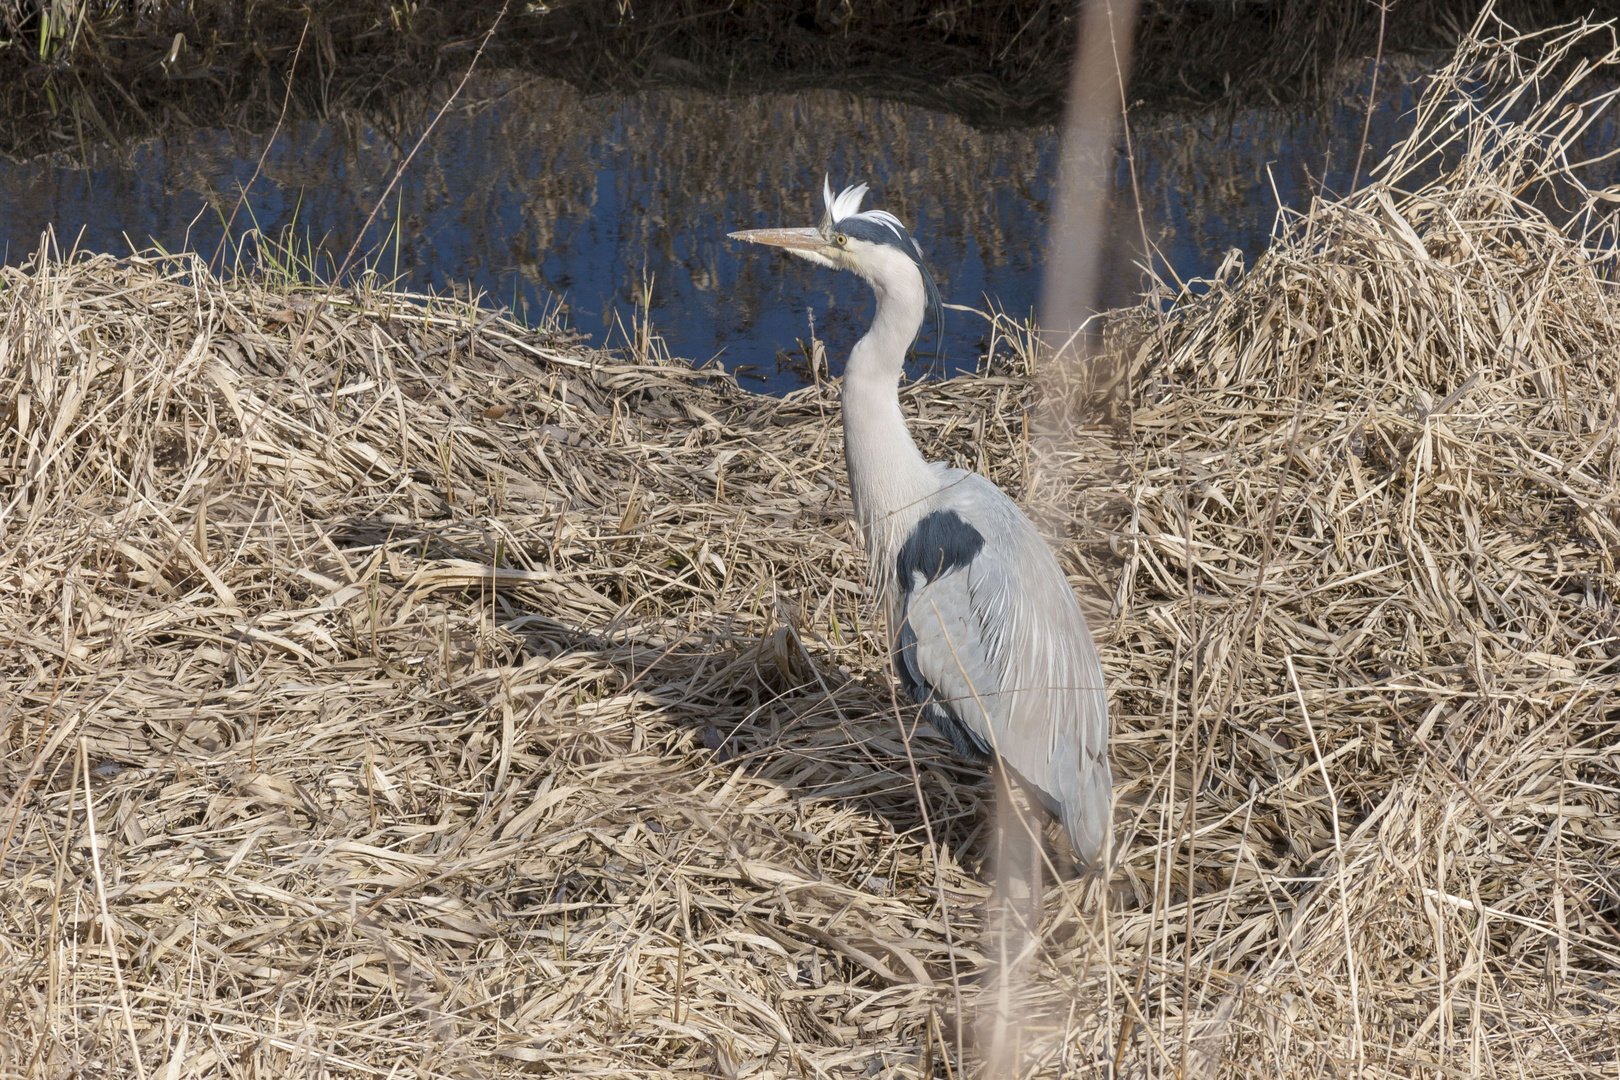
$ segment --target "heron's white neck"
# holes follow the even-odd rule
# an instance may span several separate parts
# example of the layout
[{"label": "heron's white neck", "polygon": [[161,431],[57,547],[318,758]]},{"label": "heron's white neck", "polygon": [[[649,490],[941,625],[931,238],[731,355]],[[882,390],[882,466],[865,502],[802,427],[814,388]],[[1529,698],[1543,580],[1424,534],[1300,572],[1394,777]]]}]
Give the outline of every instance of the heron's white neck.
[{"label": "heron's white neck", "polygon": [[917,505],[937,488],[937,481],[911,438],[899,406],[898,389],[905,353],[922,324],[927,299],[920,273],[904,254],[886,251],[867,268],[866,276],[876,294],[876,311],[872,327],[853,348],[846,369],[842,400],[846,458],[856,516],[867,537],[870,558],[886,559],[886,538],[909,526],[920,513]]}]

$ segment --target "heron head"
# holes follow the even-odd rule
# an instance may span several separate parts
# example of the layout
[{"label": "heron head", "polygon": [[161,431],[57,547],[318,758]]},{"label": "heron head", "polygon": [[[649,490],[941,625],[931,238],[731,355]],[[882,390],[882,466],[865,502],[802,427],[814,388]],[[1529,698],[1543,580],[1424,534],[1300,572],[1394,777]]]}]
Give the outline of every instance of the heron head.
[{"label": "heron head", "polygon": [[820,224],[812,228],[780,228],[739,231],[728,234],[730,238],[782,248],[790,253],[826,267],[854,271],[881,289],[896,275],[916,273],[922,284],[925,302],[942,334],[942,305],[938,288],[922,257],[920,246],[898,218],[884,210],[859,210],[869,185],[850,185],[834,196],[829,180],[824,177],[824,211]]}]

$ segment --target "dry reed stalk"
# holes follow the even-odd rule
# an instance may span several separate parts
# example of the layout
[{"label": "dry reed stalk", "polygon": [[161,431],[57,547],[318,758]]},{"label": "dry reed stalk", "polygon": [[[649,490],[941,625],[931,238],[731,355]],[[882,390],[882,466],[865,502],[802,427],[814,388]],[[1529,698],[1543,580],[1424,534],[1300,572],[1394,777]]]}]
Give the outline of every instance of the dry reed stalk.
[{"label": "dry reed stalk", "polygon": [[[1410,137],[1385,158],[1367,189],[1288,218],[1252,272],[1181,298],[1166,318],[1145,307],[1115,320],[1110,343],[1141,392],[1119,428],[1038,461],[1031,499],[1069,509],[1082,579],[1103,584],[1112,628],[1117,797],[1128,842],[1117,858],[1105,948],[1087,945],[1089,929],[1065,924],[1072,947],[1051,947],[1046,992],[1051,1034],[1030,1052],[1074,1064],[1119,1057],[1124,1075],[1600,1075],[1615,1067],[1615,1003],[1620,991],[1620,801],[1615,557],[1620,548],[1620,333],[1614,193],[1587,189],[1577,147],[1609,114],[1615,50],[1612,27],[1582,25],[1521,37],[1486,20],[1424,93]],[[1119,1022],[1129,994],[1149,1022]]]},{"label": "dry reed stalk", "polygon": [[[437,299],[343,293],[324,306],[252,282],[220,283],[195,257],[63,260],[46,251],[0,284],[0,374],[6,399],[0,608],[5,640],[5,938],[0,1065],[24,1074],[123,1073],[133,1069],[115,986],[121,972],[146,1071],[158,1076],[313,1068],[385,1074],[406,1058],[423,1071],[725,1069],[842,1075],[915,1058],[931,1013],[947,1013],[951,966],[968,979],[981,961],[968,944],[983,888],[950,850],[929,850],[860,594],[860,564],[841,511],[841,453],[811,395],[764,400],[681,364],[633,364]],[[981,792],[934,738],[912,741],[937,832],[960,848],[970,842]],[[93,874],[67,757],[80,740],[88,752],[102,875]],[[984,417],[1023,386],[1012,376],[959,387],[964,406]],[[928,423],[941,445],[965,456],[967,433],[953,405]],[[311,326],[291,368],[292,337]]]},{"label": "dry reed stalk", "polygon": [[[193,257],[63,260],[49,251],[0,275],[0,635],[4,866],[0,889],[0,1067],[9,1075],[135,1075],[161,1076],[476,1075],[964,1076],[982,954],[984,784],[928,732],[895,727],[881,635],[863,602],[838,439],[819,387],[773,401],[677,364],[633,364],[441,299],[345,291],[323,305],[253,281],[219,282]],[[1418,131],[1351,200],[1313,206],[1248,274],[1157,318],[1117,319],[1112,344],[1147,370],[1129,426],[1028,462],[1023,410],[1042,406],[1027,365],[905,391],[925,453],[974,466],[1052,510],[1078,587],[1097,592],[1116,709],[1121,846],[1113,882],[1053,886],[1021,1046],[1029,1073],[1130,1076],[1612,1074],[1617,981],[1614,673],[1617,513],[1614,250],[1601,192],[1566,226],[1523,200],[1538,169],[1576,194],[1555,146],[1573,136],[1549,83],[1589,31],[1468,45],[1428,96]],[[1455,131],[1456,151],[1434,181],[1399,189],[1426,146]],[[1490,85],[1524,87],[1526,108],[1487,122]],[[918,788],[939,846],[924,842]]]}]

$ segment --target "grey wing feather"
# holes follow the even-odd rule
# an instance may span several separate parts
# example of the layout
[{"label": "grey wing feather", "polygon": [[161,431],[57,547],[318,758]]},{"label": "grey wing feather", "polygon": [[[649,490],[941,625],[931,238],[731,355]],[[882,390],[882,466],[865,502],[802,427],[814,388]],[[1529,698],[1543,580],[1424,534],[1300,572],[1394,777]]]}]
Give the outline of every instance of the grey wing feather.
[{"label": "grey wing feather", "polygon": [[974,482],[956,485],[952,502],[992,540],[965,566],[932,580],[898,583],[902,590],[901,632],[914,643],[904,656],[910,674],[980,742],[995,749],[1063,821],[1078,856],[1094,861],[1111,829],[1111,777],[1107,760],[1108,723],[1105,686],[1094,643],[1078,604],[1049,547],[1014,503],[986,480],[969,474]]},{"label": "grey wing feather", "polygon": [[897,665],[911,695],[924,709],[926,718],[944,733],[965,757],[983,760],[992,754],[995,743],[993,719],[997,712],[1000,681],[983,641],[984,627],[980,614],[974,610],[968,569],[961,569],[926,583],[919,579],[909,594],[899,630]]}]

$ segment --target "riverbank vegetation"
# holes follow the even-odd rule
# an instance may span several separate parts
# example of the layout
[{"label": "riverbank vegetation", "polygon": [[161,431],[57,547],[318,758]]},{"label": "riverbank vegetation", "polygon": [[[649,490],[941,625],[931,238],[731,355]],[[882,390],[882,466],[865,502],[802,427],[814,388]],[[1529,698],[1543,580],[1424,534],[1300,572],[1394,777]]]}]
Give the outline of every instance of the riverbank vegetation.
[{"label": "riverbank vegetation", "polygon": [[[512,1075],[963,1076],[975,1069],[988,785],[895,702],[850,525],[832,384],[766,399],[667,357],[645,324],[609,353],[466,302],[393,294],[368,277],[329,289],[267,264],[222,278],[189,254],[118,259],[46,249],[0,274],[0,743],[0,1068],[26,1076]],[[1106,341],[1130,378],[1109,389],[1031,363],[1022,328],[997,317],[985,371],[905,388],[903,402],[928,456],[982,469],[1041,512],[1097,627],[1112,694],[1119,845],[1109,880],[1053,884],[1022,1007],[1025,1063],[1037,1075],[1503,1075],[1564,1078],[1612,1073],[1620,960],[1616,630],[1620,488],[1614,190],[1592,187],[1567,149],[1613,112],[1580,51],[1619,61],[1607,26],[1464,45],[1367,187],[1283,221],[1270,252],[1175,303],[1116,314]]]},{"label": "riverbank vegetation", "polygon": [[[0,0],[0,154],[83,153],[87,143],[130,141],[202,126],[263,132],[282,116],[332,118],[345,113],[381,116],[464,69],[503,9],[482,65],[565,79],[588,93],[674,84],[734,94],[833,87],[909,101],[990,125],[1053,123],[1061,109],[1076,32],[1077,5],[1041,0],[884,0],[854,4],[812,0],[559,0],[550,4],[485,1],[449,5],[391,0],[330,0],[314,5],[103,0]],[[1149,111],[1190,111],[1223,104],[1299,103],[1361,83],[1380,38],[1380,8],[1363,0],[1267,0],[1232,5],[1224,0],[1146,0],[1140,5],[1131,100]],[[1478,0],[1404,0],[1389,6],[1382,30],[1385,53],[1449,50],[1477,16]],[[1527,31],[1587,13],[1593,5],[1572,0],[1500,0],[1498,14]]]}]

